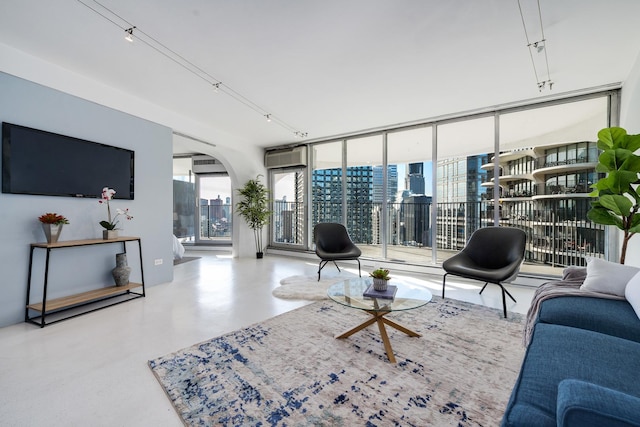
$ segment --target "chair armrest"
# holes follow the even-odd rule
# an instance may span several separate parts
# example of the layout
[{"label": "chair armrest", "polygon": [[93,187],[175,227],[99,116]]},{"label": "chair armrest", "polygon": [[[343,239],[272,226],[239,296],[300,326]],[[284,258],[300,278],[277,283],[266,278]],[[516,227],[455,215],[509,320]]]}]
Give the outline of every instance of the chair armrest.
[{"label": "chair armrest", "polygon": [[619,427],[640,427],[640,398],[584,381],[570,379],[561,381],[558,387],[557,408],[557,427],[577,426],[584,427],[596,426]]}]

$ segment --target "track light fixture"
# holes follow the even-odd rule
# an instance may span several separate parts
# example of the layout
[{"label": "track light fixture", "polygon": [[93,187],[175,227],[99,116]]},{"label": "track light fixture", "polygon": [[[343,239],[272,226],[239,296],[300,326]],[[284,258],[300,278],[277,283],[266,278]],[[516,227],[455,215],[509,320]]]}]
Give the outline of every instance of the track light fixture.
[{"label": "track light fixture", "polygon": [[133,30],[137,28],[134,26],[131,27],[125,30],[126,36],[125,35],[125,40],[127,40],[129,42],[133,42]]},{"label": "track light fixture", "polygon": [[140,42],[179,66],[196,77],[213,86],[214,93],[219,91],[232,98],[257,113],[265,117],[268,121],[272,121],[288,131],[293,132],[296,136],[304,138],[308,133],[298,131],[293,127],[281,119],[275,116],[271,113],[267,113],[267,110],[240,93],[227,85],[223,86],[222,82],[206,70],[191,62],[177,52],[164,45],[160,41],[133,25],[126,19],[108,8],[98,0],[75,0],[80,4],[84,6],[111,23],[125,31],[125,39],[130,42],[134,42],[133,33],[136,29],[136,38]]},{"label": "track light fixture", "polygon": [[533,47],[536,49],[537,53],[539,53],[543,51],[545,47],[544,42],[545,44],[545,40],[544,39],[533,43]]},{"label": "track light fixture", "polygon": [[[551,81],[549,67],[546,45],[547,40],[544,35],[544,29],[542,23],[540,4],[540,0],[536,0],[537,4],[539,25],[540,29],[541,39],[535,42],[530,43],[524,16],[522,9],[521,0],[518,0],[518,4],[528,49],[538,89],[541,92],[547,88],[552,91],[553,82]],[[544,81],[541,74],[539,75],[539,68],[543,68],[546,69],[546,78]],[[536,62],[538,62],[538,66],[536,68]],[[536,54],[542,54],[545,56],[538,55]],[[534,58],[534,50],[536,55]]]}]

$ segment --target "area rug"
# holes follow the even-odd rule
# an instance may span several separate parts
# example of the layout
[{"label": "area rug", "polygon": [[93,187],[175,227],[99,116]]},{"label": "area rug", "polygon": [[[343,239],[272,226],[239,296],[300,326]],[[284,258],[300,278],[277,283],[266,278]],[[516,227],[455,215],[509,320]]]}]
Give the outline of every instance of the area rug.
[{"label": "area rug", "polygon": [[[327,291],[330,286],[340,281],[352,278],[357,278],[359,275],[343,271],[338,274],[330,275],[323,275],[319,282],[316,275],[312,276],[296,275],[285,278],[280,281],[280,286],[276,287],[272,292],[273,296],[283,299],[292,299],[309,300],[314,301],[319,300],[328,299]],[[442,280],[440,276],[434,276],[431,278],[419,279],[411,277],[397,276],[395,277],[408,284],[431,288],[436,285],[436,289],[440,287]],[[363,273],[362,277],[366,277],[367,273]]]},{"label": "area rug", "polygon": [[387,328],[398,364],[388,362],[377,327],[369,327],[346,339],[337,339],[333,337],[368,319],[369,314],[329,301],[320,301],[251,326],[150,361],[149,365],[169,397],[185,425],[268,426],[494,426],[499,425],[522,360],[522,316],[511,312],[508,319],[502,319],[500,311],[468,303],[434,297],[433,301],[418,309],[390,314],[390,318],[420,333],[422,337],[410,337],[392,328]]},{"label": "area rug", "polygon": [[327,299],[327,291],[330,286],[342,280],[359,277],[358,275],[344,271],[337,275],[325,275],[318,281],[317,275],[311,276],[298,275],[285,278],[280,281],[280,285],[271,292],[273,296],[283,299],[292,299],[317,300]]}]

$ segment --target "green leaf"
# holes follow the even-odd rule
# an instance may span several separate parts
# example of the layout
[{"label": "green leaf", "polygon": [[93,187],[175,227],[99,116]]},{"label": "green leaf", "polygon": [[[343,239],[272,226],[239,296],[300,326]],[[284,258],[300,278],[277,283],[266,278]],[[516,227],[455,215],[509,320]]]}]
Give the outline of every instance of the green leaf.
[{"label": "green leaf", "polygon": [[639,149],[640,149],[640,134],[638,135],[627,135],[624,139],[623,143],[621,144],[621,148],[624,148],[632,152],[634,152]]},{"label": "green leaf", "polygon": [[625,129],[618,127],[612,127],[608,128],[604,128],[598,132],[598,145],[602,145],[606,146],[610,149],[614,149],[620,146],[620,145],[624,140],[627,133]]},{"label": "green leaf", "polygon": [[614,215],[608,210],[604,208],[594,208],[587,212],[587,218],[596,223],[604,225],[613,225],[623,230],[622,220],[618,217]]},{"label": "green leaf", "polygon": [[629,215],[633,205],[631,201],[627,197],[620,195],[605,195],[600,197],[599,201],[602,208],[604,208],[612,212],[617,215],[624,216]]},{"label": "green leaf", "polygon": [[[620,169],[621,169],[632,172],[639,173],[640,171],[640,156],[638,156],[634,154],[630,154],[625,160],[624,161],[620,167]],[[624,151],[628,151],[630,153],[632,153],[631,152],[627,150]]]},{"label": "green leaf", "polygon": [[629,190],[631,184],[635,183],[638,179],[638,175],[636,172],[632,172],[621,170],[619,171],[614,171],[610,172],[606,178],[606,185],[612,190],[614,194],[623,194]]},{"label": "green leaf", "polygon": [[115,229],[116,224],[113,224],[107,221],[100,221],[99,224],[104,228],[107,230],[111,230]]}]

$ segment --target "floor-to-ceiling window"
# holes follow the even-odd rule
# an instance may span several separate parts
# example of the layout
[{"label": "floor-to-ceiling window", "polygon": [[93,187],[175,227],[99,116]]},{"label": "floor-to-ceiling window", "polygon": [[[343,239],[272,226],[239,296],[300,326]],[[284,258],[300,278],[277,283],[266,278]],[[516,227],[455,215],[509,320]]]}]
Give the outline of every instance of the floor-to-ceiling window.
[{"label": "floor-to-ceiling window", "polygon": [[595,168],[598,161],[597,132],[610,124],[609,110],[612,102],[608,96],[598,96],[573,102],[553,104],[501,113],[499,131],[501,152],[500,159],[501,166],[516,157],[533,159],[533,168],[513,175],[510,180],[501,179],[500,184],[508,193],[518,182],[531,186],[533,191],[499,199],[502,206],[501,224],[519,227],[525,230],[528,236],[525,271],[544,271],[545,266],[553,270],[569,265],[582,265],[588,256],[603,257],[605,253],[605,227],[587,220],[586,214],[590,207],[591,185],[599,178]]},{"label": "floor-to-ceiling window", "polygon": [[272,237],[271,241],[273,245],[295,246],[302,247],[305,243],[304,223],[305,219],[305,169],[299,168],[272,171],[270,177],[272,185],[272,225],[271,223]]},{"label": "floor-to-ceiling window", "polygon": [[432,136],[433,130],[430,125],[387,133],[387,168],[395,172],[397,185],[389,195],[386,249],[386,258],[398,261],[420,263],[431,256],[432,223],[431,225],[433,174],[432,151]]},{"label": "floor-to-ceiling window", "polygon": [[445,259],[462,248],[473,231],[480,227],[492,225],[515,226],[527,231],[528,241],[524,272],[558,274],[565,265],[583,264],[587,256],[605,257],[607,248],[604,228],[587,220],[590,187],[598,178],[595,168],[598,155],[596,143],[598,130],[617,123],[618,91],[612,91],[538,104],[498,109],[494,111],[385,130],[342,140],[310,144],[312,149],[308,197],[310,205],[308,231],[318,222],[339,222],[345,224],[367,258],[422,264]]},{"label": "floor-to-ceiling window", "polygon": [[173,158],[173,196],[174,200],[173,227],[174,235],[184,243],[191,244],[222,244],[227,245],[231,243],[232,218],[231,193],[231,184],[230,179],[223,166],[214,159],[207,156],[184,155]]},{"label": "floor-to-ceiling window", "polygon": [[487,116],[437,125],[437,211],[436,236],[439,262],[462,249],[472,232],[484,225],[481,220],[491,220],[495,206],[487,201],[493,199],[485,197],[487,190],[492,188],[493,178],[493,170],[481,167],[488,164],[494,150],[495,142],[495,116]]},{"label": "floor-to-ceiling window", "polygon": [[[346,140],[346,175],[344,180],[346,200],[346,227],[353,241],[361,247],[367,256],[380,259],[382,255],[382,245],[385,237],[380,233],[385,227],[383,223],[384,219],[383,211],[387,198],[387,193],[394,185],[394,172],[383,169],[383,139],[381,135]],[[395,180],[397,184],[397,174]]]},{"label": "floor-to-ceiling window", "polygon": [[173,234],[183,242],[195,240],[195,218],[194,211],[196,204],[195,177],[192,171],[192,165],[191,156],[186,157],[177,157],[173,159]]},{"label": "floor-to-ceiling window", "polygon": [[315,224],[322,222],[332,222],[343,223],[343,141],[338,141],[329,143],[317,144],[312,147],[312,159],[310,191],[311,199],[311,230]]}]

